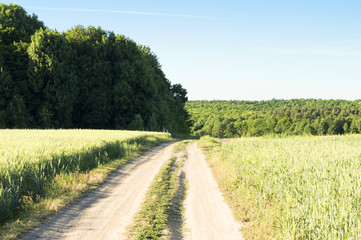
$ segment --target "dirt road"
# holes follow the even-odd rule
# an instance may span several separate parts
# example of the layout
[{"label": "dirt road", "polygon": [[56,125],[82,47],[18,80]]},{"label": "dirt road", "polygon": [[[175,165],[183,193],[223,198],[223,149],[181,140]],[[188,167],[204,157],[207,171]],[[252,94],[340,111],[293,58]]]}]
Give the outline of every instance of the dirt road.
[{"label": "dirt road", "polygon": [[26,236],[23,239],[103,239],[125,239],[124,235],[126,228],[131,221],[133,216],[138,210],[143,199],[147,189],[155,176],[159,171],[162,165],[171,157],[174,144],[166,143],[151,150],[142,156],[118,169],[102,187],[92,192],[87,196],[50,218],[47,223],[31,232]]},{"label": "dirt road", "polygon": [[188,159],[185,164],[185,174],[188,181],[189,188],[187,192],[187,197],[185,201],[185,216],[186,220],[185,227],[186,228],[185,239],[210,240],[214,239],[218,240],[225,239],[223,240],[244,239],[239,231],[240,225],[236,223],[227,204],[225,203],[222,195],[218,188],[218,186],[213,177],[211,170],[208,166],[201,151],[197,148],[196,143],[192,143],[187,147]]},{"label": "dirt road", "polygon": [[[30,233],[22,239],[84,239],[88,240],[97,239],[126,239],[126,230],[139,208],[147,190],[155,176],[159,172],[162,165],[174,154],[172,150],[174,143],[166,143],[151,150],[129,163],[118,169],[102,186],[52,217],[43,225]],[[234,221],[233,217],[221,194],[201,151],[197,148],[196,143],[191,143],[187,148],[188,159],[183,163],[184,175],[188,182],[188,188],[184,205],[185,209],[185,227],[183,239],[208,240],[216,239],[221,240],[243,239],[239,231],[240,225]],[[180,239],[181,233],[171,232],[171,239]],[[178,216],[181,225],[182,216]]]}]

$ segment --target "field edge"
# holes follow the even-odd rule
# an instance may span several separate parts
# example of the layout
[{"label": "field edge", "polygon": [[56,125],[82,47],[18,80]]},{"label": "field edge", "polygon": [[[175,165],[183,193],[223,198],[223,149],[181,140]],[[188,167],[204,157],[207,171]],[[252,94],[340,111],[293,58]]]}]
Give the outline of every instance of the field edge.
[{"label": "field edge", "polygon": [[23,209],[3,223],[0,227],[0,240],[6,240],[19,239],[25,235],[34,228],[41,225],[42,221],[49,217],[81,197],[86,195],[90,191],[100,186],[105,182],[108,176],[118,168],[151,148],[166,142],[173,141],[171,138],[156,137],[149,140],[134,141],[128,145],[127,154],[118,159],[103,164],[99,164],[97,168],[82,172],[78,171],[74,172],[62,172],[56,175],[54,179],[45,183],[44,186],[45,191],[43,196],[25,196],[21,199],[24,203]]}]

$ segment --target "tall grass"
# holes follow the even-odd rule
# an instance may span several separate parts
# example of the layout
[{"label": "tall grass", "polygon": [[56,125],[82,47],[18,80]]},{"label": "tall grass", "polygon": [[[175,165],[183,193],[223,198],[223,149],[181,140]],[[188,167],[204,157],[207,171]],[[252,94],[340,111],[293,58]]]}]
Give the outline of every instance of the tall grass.
[{"label": "tall grass", "polygon": [[147,144],[164,141],[168,139],[168,134],[124,131],[92,130],[0,130],[0,223],[13,215],[17,210],[21,209],[24,198],[29,197],[36,198],[43,194],[44,186],[47,181],[51,181],[59,172],[81,172],[89,170],[96,167],[100,164],[108,162],[126,156]]},{"label": "tall grass", "polygon": [[350,135],[348,136],[304,137],[273,139],[251,138],[224,143],[215,151],[221,154],[221,161],[228,166],[230,173],[233,177],[232,190],[240,186],[250,189],[253,194],[249,199],[254,202],[248,212],[254,212],[257,217],[261,218],[267,203],[274,202],[277,206],[273,215],[276,229],[283,239],[361,239],[361,135]]}]

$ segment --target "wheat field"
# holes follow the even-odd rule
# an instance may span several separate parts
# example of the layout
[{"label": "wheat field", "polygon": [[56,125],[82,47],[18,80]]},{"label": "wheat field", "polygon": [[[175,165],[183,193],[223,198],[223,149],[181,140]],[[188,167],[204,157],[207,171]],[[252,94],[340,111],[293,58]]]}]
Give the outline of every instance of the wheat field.
[{"label": "wheat field", "polygon": [[276,224],[275,228],[279,231],[283,239],[361,239],[361,135],[349,135],[347,136],[303,137],[277,138],[250,138],[233,141],[223,144],[216,151],[221,154],[222,161],[226,164],[234,179],[233,185],[241,184],[256,193],[252,198],[257,202],[250,211],[256,212],[257,217],[262,217],[262,212],[268,199],[277,204],[277,211],[273,214]]},{"label": "wheat field", "polygon": [[58,173],[63,172],[87,171],[98,166],[99,164],[106,163],[115,159],[125,157],[131,153],[140,149],[144,145],[149,143],[165,141],[169,138],[169,134],[164,133],[133,131],[95,130],[0,130],[0,222],[4,221],[22,207],[22,197],[29,196],[35,198],[42,195],[45,182],[51,181]]}]

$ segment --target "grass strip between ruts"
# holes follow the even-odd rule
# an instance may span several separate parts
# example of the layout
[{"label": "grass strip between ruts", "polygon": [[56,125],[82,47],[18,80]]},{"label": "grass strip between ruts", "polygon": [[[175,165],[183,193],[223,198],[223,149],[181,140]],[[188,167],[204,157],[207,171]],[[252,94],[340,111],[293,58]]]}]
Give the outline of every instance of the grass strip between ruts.
[{"label": "grass strip between ruts", "polygon": [[[132,223],[128,229],[128,239],[159,239],[163,237],[167,234],[166,231],[169,230],[169,220],[172,214],[177,216],[177,218],[182,218],[181,213],[185,194],[185,189],[183,185],[180,172],[185,158],[183,154],[183,158],[172,157],[165,163],[153,181],[146,194],[145,199],[139,211],[134,218]],[[180,152],[185,151],[186,144],[188,143],[183,141],[176,145],[173,150],[175,152]],[[182,219],[178,220],[182,223]],[[181,226],[176,227],[182,229]],[[175,229],[178,233],[179,229]],[[183,196],[179,196],[180,193]],[[178,213],[174,213],[175,210]]]}]

